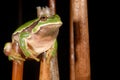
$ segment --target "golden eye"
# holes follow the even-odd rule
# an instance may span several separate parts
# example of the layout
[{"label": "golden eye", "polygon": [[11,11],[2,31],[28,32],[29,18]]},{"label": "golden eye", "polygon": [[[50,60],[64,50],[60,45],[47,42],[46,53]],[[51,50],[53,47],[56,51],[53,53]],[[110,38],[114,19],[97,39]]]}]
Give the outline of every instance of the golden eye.
[{"label": "golden eye", "polygon": [[42,16],[41,18],[40,16],[40,21],[46,21],[48,17],[46,16]]}]

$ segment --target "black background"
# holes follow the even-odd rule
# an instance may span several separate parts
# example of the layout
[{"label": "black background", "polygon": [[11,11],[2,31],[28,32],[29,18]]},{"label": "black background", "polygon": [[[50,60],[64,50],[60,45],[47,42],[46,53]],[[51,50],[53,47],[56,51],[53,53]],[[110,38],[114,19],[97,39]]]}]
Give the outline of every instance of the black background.
[{"label": "black background", "polygon": [[[109,33],[115,31],[111,29],[112,23],[107,21],[110,19],[111,20],[112,15],[108,16],[110,14],[105,12],[110,11],[110,12],[114,11],[112,8],[108,7],[110,5],[109,1],[108,3],[101,2],[96,0],[88,0],[88,15],[89,29],[90,47],[90,51],[91,71],[91,80],[109,80],[107,79],[112,77],[114,76],[110,74],[116,74],[111,72],[115,70],[116,69],[110,66],[115,65],[113,61],[114,56],[109,53],[116,53],[114,49],[109,46],[116,43],[113,43],[111,39],[115,38],[115,36],[114,35]],[[18,21],[18,4],[19,4],[18,0],[3,0],[0,4],[0,28],[0,71],[1,75],[0,76],[0,80],[11,80],[12,64],[12,62],[8,61],[7,57],[4,55],[3,50],[3,49],[5,42],[11,41],[11,35],[14,31],[19,25]],[[60,80],[69,80],[69,0],[56,0],[57,12],[61,17],[63,22],[63,26],[60,28],[60,32],[58,38],[58,42],[59,46],[58,53],[59,70],[60,74]],[[36,17],[36,6],[46,6],[47,4],[47,0],[23,0],[22,4],[23,14],[23,23]],[[32,61],[26,61],[24,67],[24,80],[38,80],[39,67],[39,63]],[[116,77],[115,76],[113,80],[115,80]],[[115,47],[117,46],[112,46]]]}]

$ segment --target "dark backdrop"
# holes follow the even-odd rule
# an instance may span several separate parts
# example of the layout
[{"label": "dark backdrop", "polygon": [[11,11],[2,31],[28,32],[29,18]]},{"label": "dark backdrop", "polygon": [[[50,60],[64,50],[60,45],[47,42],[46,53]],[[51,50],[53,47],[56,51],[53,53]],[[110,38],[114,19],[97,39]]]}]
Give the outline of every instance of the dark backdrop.
[{"label": "dark backdrop", "polygon": [[[88,0],[88,12],[89,28],[90,46],[90,50],[91,68],[91,80],[105,80],[103,79],[102,78],[107,75],[105,75],[107,67],[103,66],[104,61],[102,60],[105,59],[100,57],[102,57],[104,52],[101,52],[104,50],[103,47],[99,48],[97,46],[99,43],[100,45],[101,40],[103,40],[101,35],[98,34],[103,32],[101,32],[102,28],[101,23],[104,21],[99,20],[100,18],[101,20],[100,15],[103,14],[101,8],[98,7],[103,5],[97,5],[100,3],[96,0]],[[3,49],[5,42],[11,41],[11,35],[14,31],[19,25],[18,14],[18,4],[19,6],[18,0],[2,0],[4,1],[0,2],[0,11],[1,9],[0,16],[0,56],[0,71],[1,75],[0,76],[0,80],[11,80],[12,64],[12,62],[8,61],[7,57],[3,54]],[[57,13],[61,16],[63,22],[63,26],[60,28],[60,32],[58,38],[58,42],[59,46],[58,53],[59,70],[60,74],[60,80],[69,80],[69,0],[56,0],[57,9]],[[36,17],[36,6],[46,6],[47,4],[47,0],[23,0],[22,4],[23,14],[23,19],[22,23],[23,23]],[[24,71],[24,80],[36,80],[38,79],[39,67],[39,63],[32,61],[27,61],[25,62]],[[104,70],[101,70],[102,67]],[[99,49],[97,51],[97,47]],[[102,74],[99,73],[103,72],[102,73]],[[101,45],[103,46],[102,43]]]}]

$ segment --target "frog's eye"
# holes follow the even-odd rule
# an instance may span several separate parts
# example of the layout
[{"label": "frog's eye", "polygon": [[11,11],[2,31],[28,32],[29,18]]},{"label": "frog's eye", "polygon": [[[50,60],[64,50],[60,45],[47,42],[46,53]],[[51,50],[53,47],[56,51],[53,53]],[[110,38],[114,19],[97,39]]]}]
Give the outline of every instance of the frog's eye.
[{"label": "frog's eye", "polygon": [[46,16],[42,16],[41,18],[40,16],[40,21],[46,21],[48,17]]}]

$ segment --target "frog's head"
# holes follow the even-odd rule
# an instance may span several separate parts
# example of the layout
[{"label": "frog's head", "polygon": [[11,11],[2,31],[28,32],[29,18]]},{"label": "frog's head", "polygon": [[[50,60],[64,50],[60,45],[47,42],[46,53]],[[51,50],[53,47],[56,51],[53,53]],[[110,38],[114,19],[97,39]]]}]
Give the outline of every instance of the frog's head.
[{"label": "frog's head", "polygon": [[59,29],[62,24],[62,22],[59,16],[60,15],[55,14],[57,15],[55,15],[48,17],[45,16],[41,17],[38,23],[32,30],[33,33],[35,33],[39,31],[40,30],[45,29],[43,28],[47,29],[51,29],[49,30],[54,29]]}]

